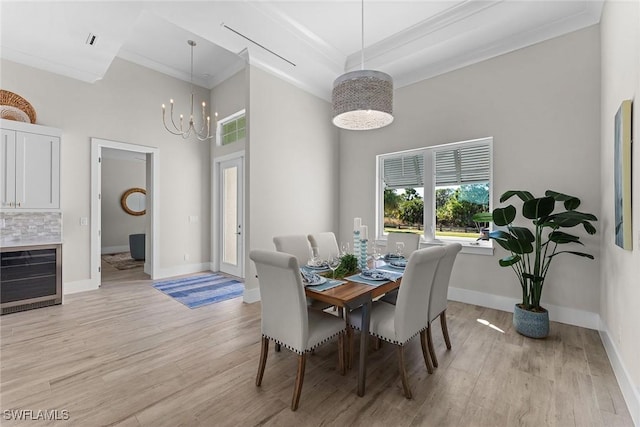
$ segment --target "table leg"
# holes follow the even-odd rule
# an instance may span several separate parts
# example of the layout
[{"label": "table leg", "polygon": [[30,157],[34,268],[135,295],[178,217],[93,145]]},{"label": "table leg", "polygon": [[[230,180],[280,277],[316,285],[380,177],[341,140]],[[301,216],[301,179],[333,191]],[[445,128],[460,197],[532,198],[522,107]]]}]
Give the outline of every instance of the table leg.
[{"label": "table leg", "polygon": [[370,316],[372,305],[372,300],[368,299],[362,306],[362,319],[361,328],[359,364],[358,379],[358,390],[357,392],[358,396],[364,396],[366,377],[366,366],[369,332]]}]

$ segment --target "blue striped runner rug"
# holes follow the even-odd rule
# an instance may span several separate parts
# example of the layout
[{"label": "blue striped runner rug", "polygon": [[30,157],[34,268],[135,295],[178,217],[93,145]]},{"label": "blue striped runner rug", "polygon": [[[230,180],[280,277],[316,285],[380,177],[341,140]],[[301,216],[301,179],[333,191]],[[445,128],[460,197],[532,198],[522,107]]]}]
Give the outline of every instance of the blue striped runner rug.
[{"label": "blue striped runner rug", "polygon": [[210,274],[200,275],[158,282],[153,284],[153,287],[173,298],[190,308],[197,308],[206,305],[242,296],[244,289],[244,283],[219,274],[212,273]]}]

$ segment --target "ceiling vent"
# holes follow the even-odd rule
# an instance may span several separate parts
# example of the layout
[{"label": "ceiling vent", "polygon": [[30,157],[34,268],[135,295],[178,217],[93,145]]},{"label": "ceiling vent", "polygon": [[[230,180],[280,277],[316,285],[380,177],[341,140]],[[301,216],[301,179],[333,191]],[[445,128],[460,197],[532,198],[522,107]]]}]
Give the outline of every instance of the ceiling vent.
[{"label": "ceiling vent", "polygon": [[94,34],[90,32],[86,40],[86,44],[92,46],[93,46],[96,44],[97,40],[97,35]]}]

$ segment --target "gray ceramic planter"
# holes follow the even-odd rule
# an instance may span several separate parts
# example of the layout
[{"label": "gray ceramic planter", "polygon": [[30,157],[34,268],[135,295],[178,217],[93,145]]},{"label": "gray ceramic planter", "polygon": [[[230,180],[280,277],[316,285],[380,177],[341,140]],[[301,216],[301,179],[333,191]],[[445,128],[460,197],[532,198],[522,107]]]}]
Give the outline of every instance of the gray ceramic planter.
[{"label": "gray ceramic planter", "polygon": [[525,336],[532,338],[543,338],[549,335],[549,318],[547,310],[543,312],[533,312],[522,309],[516,304],[514,308],[513,319],[513,324],[517,332]]}]

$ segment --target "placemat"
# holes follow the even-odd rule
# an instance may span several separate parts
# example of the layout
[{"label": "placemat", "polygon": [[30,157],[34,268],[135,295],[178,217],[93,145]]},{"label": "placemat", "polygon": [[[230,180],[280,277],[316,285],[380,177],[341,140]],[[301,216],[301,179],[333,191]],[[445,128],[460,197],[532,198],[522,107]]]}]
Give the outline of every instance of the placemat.
[{"label": "placemat", "polygon": [[391,273],[396,280],[403,275],[404,271],[404,269],[395,268],[389,265],[389,264],[385,264],[376,267],[377,270],[383,270],[383,271]]},{"label": "placemat", "polygon": [[367,285],[374,286],[376,287],[390,282],[390,280],[370,280],[362,278],[359,274],[357,274],[344,278],[346,279],[353,282],[362,283]]},{"label": "placemat", "polygon": [[316,291],[324,291],[341,285],[347,283],[346,281],[330,279],[326,279],[328,280],[324,283],[319,285],[311,286],[308,288]]}]

